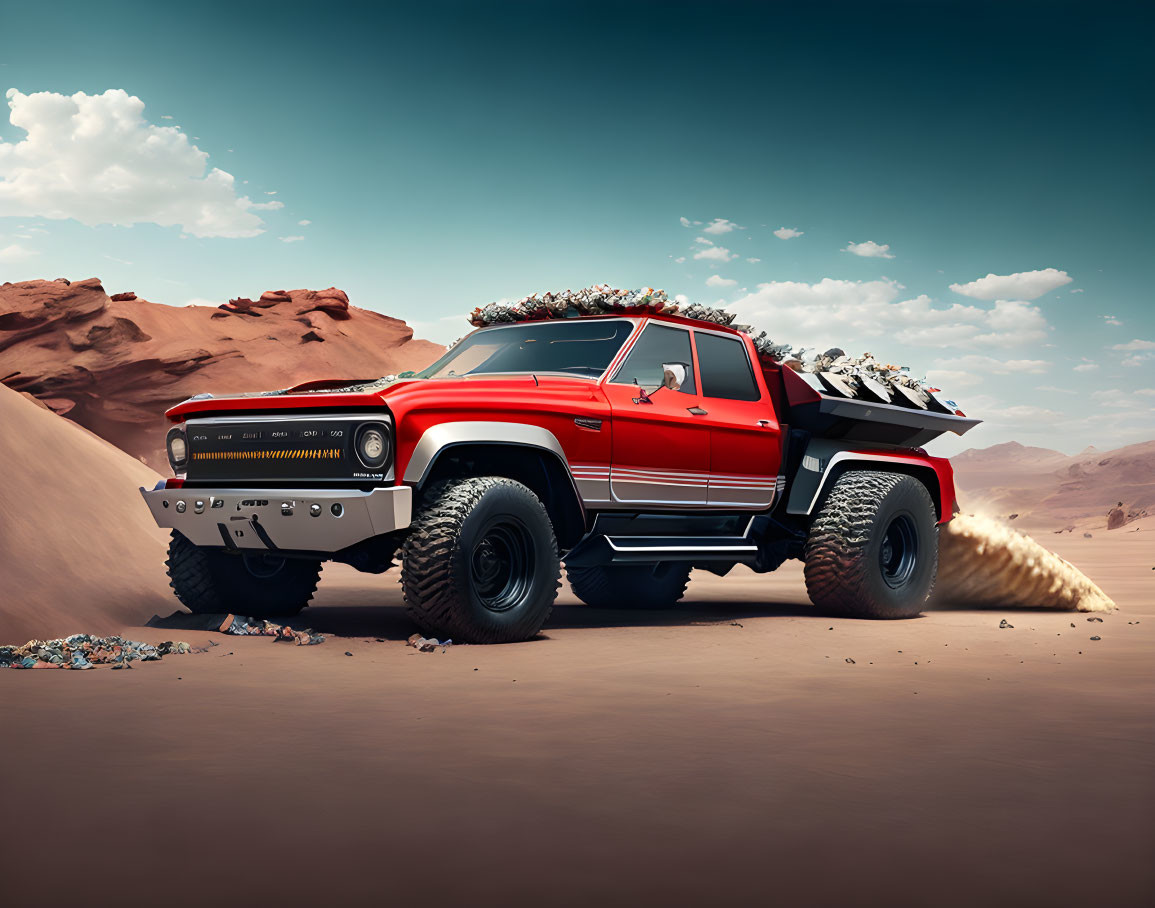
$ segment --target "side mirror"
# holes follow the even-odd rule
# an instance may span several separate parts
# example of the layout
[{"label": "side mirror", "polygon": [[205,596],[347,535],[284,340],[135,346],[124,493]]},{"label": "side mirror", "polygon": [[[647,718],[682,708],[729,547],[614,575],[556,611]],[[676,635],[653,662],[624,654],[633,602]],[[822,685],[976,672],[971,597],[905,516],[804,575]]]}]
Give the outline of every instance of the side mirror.
[{"label": "side mirror", "polygon": [[662,363],[663,378],[661,387],[667,388],[674,391],[680,390],[686,380],[689,370],[689,365],[684,363],[674,362],[676,363]]}]

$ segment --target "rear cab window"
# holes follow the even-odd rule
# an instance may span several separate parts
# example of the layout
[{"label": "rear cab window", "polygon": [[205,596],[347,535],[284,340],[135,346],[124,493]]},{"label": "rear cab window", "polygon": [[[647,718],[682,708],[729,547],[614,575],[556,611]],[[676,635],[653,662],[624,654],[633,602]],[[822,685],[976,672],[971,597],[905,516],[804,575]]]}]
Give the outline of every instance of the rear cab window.
[{"label": "rear cab window", "polygon": [[695,331],[695,343],[697,350],[703,397],[728,399],[742,401],[758,401],[761,397],[745,344],[738,338],[705,332]]}]

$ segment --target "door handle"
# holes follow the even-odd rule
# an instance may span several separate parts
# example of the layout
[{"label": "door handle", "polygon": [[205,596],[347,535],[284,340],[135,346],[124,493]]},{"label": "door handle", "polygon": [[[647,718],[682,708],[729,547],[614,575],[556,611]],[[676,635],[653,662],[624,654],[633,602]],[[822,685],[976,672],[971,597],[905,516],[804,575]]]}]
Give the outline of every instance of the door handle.
[{"label": "door handle", "polygon": [[687,412],[693,415],[697,416],[704,415],[708,415],[708,411],[698,406],[687,408]]}]

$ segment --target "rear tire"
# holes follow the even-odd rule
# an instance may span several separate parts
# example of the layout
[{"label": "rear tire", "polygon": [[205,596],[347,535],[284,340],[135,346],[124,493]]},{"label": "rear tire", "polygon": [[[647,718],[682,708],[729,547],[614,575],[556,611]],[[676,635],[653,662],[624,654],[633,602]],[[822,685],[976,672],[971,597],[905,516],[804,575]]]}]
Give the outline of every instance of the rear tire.
[{"label": "rear tire", "polygon": [[658,609],[672,607],[684,596],[690,577],[690,564],[663,561],[657,564],[613,565],[589,567],[567,567],[567,577],[575,595],[588,605],[601,608],[635,608]]},{"label": "rear tire", "polygon": [[320,561],[279,557],[257,552],[238,554],[196,546],[175,529],[172,533],[166,564],[171,586],[180,602],[195,614],[232,613],[254,618],[288,617],[298,614],[309,602],[318,585],[321,567]]},{"label": "rear tire", "polygon": [[430,488],[405,540],[402,552],[402,583],[408,614],[425,633],[466,643],[497,643],[523,641],[535,637],[550,615],[559,584],[560,565],[552,523],[542,503],[530,489],[516,481],[496,476],[442,482]]},{"label": "rear tire", "polygon": [[926,605],[936,578],[938,554],[936,516],[932,498],[923,484],[908,475],[871,471],[848,471],[835,482],[812,524],[804,553],[806,589],[814,604],[828,613],[842,616],[881,619],[916,617]]}]

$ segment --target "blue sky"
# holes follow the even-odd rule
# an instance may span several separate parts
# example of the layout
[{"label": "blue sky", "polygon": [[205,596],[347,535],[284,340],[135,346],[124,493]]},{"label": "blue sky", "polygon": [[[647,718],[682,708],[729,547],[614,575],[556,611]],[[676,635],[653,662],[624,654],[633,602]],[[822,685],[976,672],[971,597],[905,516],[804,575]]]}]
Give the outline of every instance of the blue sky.
[{"label": "blue sky", "polygon": [[657,286],[697,301],[726,303],[778,339],[807,347],[835,342],[924,372],[988,424],[942,451],[1012,439],[1074,451],[1155,437],[1155,323],[1149,267],[1153,242],[1155,131],[1149,39],[1155,20],[1136,5],[1038,3],[696,4],[168,4],[115,3],[6,6],[0,17],[0,91],[11,94],[0,122],[0,280],[98,275],[108,287],[179,305],[282,288],[340,286],[357,304],[407,319],[425,336],[446,342],[464,332],[463,313],[486,301],[605,281],[621,286]]}]

